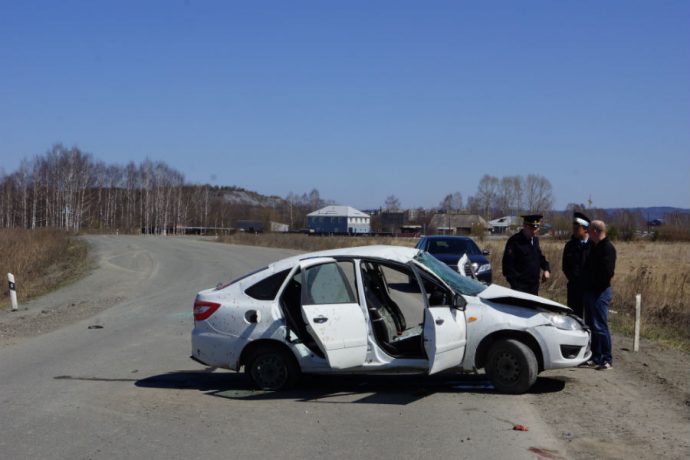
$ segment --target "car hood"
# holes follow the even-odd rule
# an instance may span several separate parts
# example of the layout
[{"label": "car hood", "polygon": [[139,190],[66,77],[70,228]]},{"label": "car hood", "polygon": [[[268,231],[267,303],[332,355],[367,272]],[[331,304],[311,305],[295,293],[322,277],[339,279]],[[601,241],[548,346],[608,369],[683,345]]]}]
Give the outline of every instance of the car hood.
[{"label": "car hood", "polygon": [[503,304],[531,308],[543,308],[550,311],[568,313],[573,312],[569,307],[542,297],[507,288],[496,284],[492,284],[476,296],[482,299]]}]

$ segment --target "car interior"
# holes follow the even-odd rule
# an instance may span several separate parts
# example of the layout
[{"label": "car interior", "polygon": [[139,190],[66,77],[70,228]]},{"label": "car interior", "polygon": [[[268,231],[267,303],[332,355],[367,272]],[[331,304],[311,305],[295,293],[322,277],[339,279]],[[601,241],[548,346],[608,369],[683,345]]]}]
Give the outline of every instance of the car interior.
[{"label": "car interior", "polygon": [[[301,298],[302,276],[301,272],[297,272],[289,281],[280,298],[280,305],[285,315],[288,329],[288,341],[292,343],[303,343],[311,351],[316,355],[322,358],[326,358],[324,354],[320,349],[314,339],[308,331],[305,323],[302,317],[301,306]],[[291,336],[290,331],[294,332],[296,338]]]},{"label": "car interior", "polygon": [[[378,261],[364,260],[360,264],[365,302],[373,335],[378,345],[389,355],[398,358],[426,358],[422,334],[423,330],[424,312],[426,301],[430,306],[449,305],[452,297],[443,286],[424,274],[420,275],[425,288],[423,292],[415,274],[409,266]],[[280,304],[285,314],[288,327],[296,337],[288,336],[291,342],[301,342],[319,357],[325,356],[309,332],[302,316],[301,305],[305,295],[302,291],[304,274],[298,271],[289,281],[280,298]],[[353,294],[357,292],[353,267],[351,262],[340,261],[338,272]],[[346,298],[356,301],[349,293]],[[424,292],[427,298],[425,303]]]},{"label": "car interior", "polygon": [[366,261],[361,264],[362,275],[367,306],[374,336],[382,349],[392,356],[402,358],[426,358],[423,339],[423,327],[425,303],[424,295],[429,306],[451,305],[452,297],[445,288],[424,274],[420,274],[424,287],[424,294],[415,275],[409,266]]}]

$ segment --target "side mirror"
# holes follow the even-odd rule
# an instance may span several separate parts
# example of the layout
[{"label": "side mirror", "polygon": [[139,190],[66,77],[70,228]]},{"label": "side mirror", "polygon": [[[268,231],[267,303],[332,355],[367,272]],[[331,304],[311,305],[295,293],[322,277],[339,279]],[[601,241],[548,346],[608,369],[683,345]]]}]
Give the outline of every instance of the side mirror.
[{"label": "side mirror", "polygon": [[491,255],[491,251],[487,249],[483,249],[482,252],[482,254],[487,256]]},{"label": "side mirror", "polygon": [[467,302],[463,296],[458,294],[455,294],[453,298],[453,307],[460,311],[464,311],[466,308]]}]

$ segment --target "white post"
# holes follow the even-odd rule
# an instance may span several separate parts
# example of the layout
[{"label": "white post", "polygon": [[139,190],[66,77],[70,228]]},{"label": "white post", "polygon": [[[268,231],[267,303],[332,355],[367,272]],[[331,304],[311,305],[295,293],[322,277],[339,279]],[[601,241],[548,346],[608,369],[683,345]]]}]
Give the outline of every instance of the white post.
[{"label": "white post", "polygon": [[640,334],[641,312],[641,294],[636,294],[636,300],[635,311],[634,342],[633,349],[635,353],[639,351]]},{"label": "white post", "polygon": [[8,276],[8,283],[10,294],[12,308],[11,306],[11,311],[17,311],[18,307],[16,291],[16,287],[14,275],[12,273],[8,273],[7,278]]}]

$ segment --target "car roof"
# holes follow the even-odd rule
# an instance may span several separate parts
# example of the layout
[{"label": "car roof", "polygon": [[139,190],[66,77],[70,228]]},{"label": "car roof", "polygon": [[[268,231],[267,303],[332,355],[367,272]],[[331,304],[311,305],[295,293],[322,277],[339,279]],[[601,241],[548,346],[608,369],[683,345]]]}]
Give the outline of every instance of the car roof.
[{"label": "car roof", "polygon": [[453,239],[468,240],[472,240],[471,238],[467,236],[449,235],[430,235],[426,236],[423,236],[423,238],[430,239]]},{"label": "car roof", "polygon": [[301,261],[307,259],[322,257],[355,257],[384,259],[402,263],[406,263],[413,259],[419,250],[414,248],[408,247],[385,245],[372,245],[370,246],[364,246],[334,249],[307,253],[294,256],[274,262],[269,266],[278,271],[292,267]]}]

